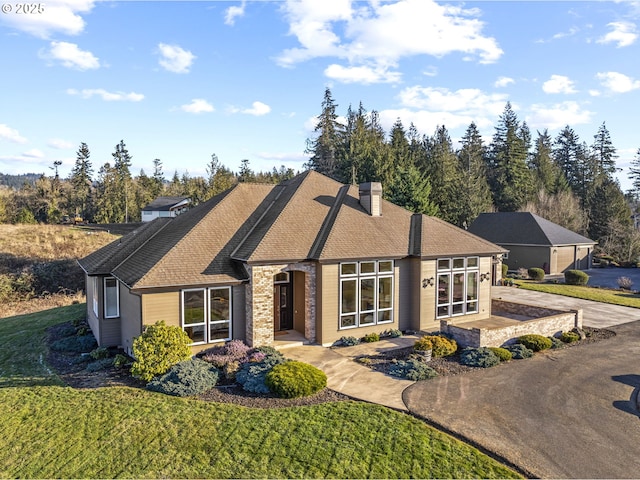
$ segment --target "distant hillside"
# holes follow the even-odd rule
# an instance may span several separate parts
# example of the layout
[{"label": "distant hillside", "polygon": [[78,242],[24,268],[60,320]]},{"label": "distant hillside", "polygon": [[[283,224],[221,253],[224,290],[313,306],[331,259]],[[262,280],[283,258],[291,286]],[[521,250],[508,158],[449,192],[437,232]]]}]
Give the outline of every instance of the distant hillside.
[{"label": "distant hillside", "polygon": [[0,186],[3,185],[13,188],[20,189],[26,183],[33,185],[37,179],[41,177],[42,174],[31,173],[15,175],[6,174],[0,173]]}]

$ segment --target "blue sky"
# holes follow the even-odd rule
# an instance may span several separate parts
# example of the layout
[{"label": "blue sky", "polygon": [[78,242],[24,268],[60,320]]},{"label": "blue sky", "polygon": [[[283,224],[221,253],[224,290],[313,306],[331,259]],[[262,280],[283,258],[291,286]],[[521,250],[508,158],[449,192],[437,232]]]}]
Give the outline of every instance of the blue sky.
[{"label": "blue sky", "polygon": [[623,188],[628,188],[628,165],[640,147],[640,2],[467,1],[433,2],[429,0],[361,1],[339,0],[225,1],[125,1],[51,0],[41,3],[43,11],[19,12],[19,2],[1,0],[0,23],[0,173],[47,172],[55,160],[61,160],[60,174],[68,175],[81,141],[88,144],[96,174],[123,138],[133,159],[133,173],[152,172],[152,159],[161,158],[167,179],[175,172],[203,176],[212,152],[230,169],[237,170],[246,157],[255,171],[282,165],[302,170],[306,138],[311,136],[326,86],[331,88],[340,116],[361,101],[367,110],[377,110],[387,132],[398,117],[407,128],[412,121],[421,133],[432,135],[438,125],[445,125],[456,142],[473,120],[488,143],[507,101],[511,102],[520,120],[526,120],[533,133],[547,127],[553,137],[568,123],[589,145],[602,122],[606,122],[619,155],[618,164]]}]

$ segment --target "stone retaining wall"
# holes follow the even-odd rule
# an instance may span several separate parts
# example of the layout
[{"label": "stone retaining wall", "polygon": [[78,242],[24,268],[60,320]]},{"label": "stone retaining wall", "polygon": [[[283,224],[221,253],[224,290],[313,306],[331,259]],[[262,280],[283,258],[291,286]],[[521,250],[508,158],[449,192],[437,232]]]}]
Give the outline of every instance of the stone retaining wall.
[{"label": "stone retaining wall", "polygon": [[493,300],[493,312],[498,311],[526,316],[535,317],[530,320],[524,320],[517,323],[503,327],[485,328],[465,328],[463,324],[453,326],[449,320],[441,320],[441,331],[452,336],[461,346],[481,347],[500,346],[515,343],[518,336],[526,334],[539,334],[545,336],[555,336],[564,331],[569,331],[575,328],[582,328],[582,310],[565,311],[534,306],[499,300]]}]

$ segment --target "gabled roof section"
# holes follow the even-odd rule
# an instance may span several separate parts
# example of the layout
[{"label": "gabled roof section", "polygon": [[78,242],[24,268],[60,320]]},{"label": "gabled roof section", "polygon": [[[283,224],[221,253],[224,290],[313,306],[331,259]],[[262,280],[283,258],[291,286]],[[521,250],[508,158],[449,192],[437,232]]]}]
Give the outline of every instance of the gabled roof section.
[{"label": "gabled roof section", "polygon": [[388,201],[381,200],[381,216],[370,216],[360,204],[358,186],[350,186],[348,191],[340,203],[331,229],[328,233],[324,246],[316,259],[321,260],[330,260],[376,258],[400,258],[410,255],[409,244],[412,213]]},{"label": "gabled roof section", "polygon": [[594,244],[598,243],[530,212],[499,212],[482,214],[469,226],[469,231],[497,244],[506,245],[528,245],[555,246],[585,244]]},{"label": "gabled roof section", "polygon": [[275,187],[278,193],[265,214],[232,255],[236,259],[249,262],[257,262],[300,261],[308,259],[311,251],[319,235],[339,192],[343,185],[314,171],[307,171]]},{"label": "gabled roof section", "polygon": [[150,222],[142,224],[140,227],[81,259],[78,262],[82,269],[89,275],[109,275],[117,266],[168,225],[171,220],[170,218],[159,218]]},{"label": "gabled roof section", "polygon": [[160,236],[153,237],[114,270],[113,274],[131,288],[135,289],[222,283],[240,281],[246,279],[246,271],[229,257],[241,237],[247,234],[248,226],[257,221],[257,217],[262,214],[274,185],[239,184],[234,187],[214,197],[208,201],[171,220]]},{"label": "gabled roof section", "polygon": [[463,255],[489,255],[506,253],[507,250],[487,240],[437,218],[423,215],[421,229],[421,248],[420,255],[423,257],[429,257]]},{"label": "gabled roof section", "polygon": [[155,199],[150,203],[141,210],[143,211],[169,211],[178,206],[190,203],[189,197],[160,196]]}]

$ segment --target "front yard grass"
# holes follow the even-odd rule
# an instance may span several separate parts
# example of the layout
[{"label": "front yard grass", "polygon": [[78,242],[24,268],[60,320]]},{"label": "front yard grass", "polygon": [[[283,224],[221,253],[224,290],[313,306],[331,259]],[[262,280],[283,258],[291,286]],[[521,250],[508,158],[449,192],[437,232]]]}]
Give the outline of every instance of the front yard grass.
[{"label": "front yard grass", "polygon": [[380,406],[359,402],[336,402],[313,406],[263,410],[197,400],[178,398],[127,387],[115,387],[79,390],[63,386],[57,376],[46,365],[45,331],[48,326],[84,316],[83,304],[30,315],[0,319],[0,478],[305,478],[517,478],[517,474],[473,448],[426,425],[413,417]]},{"label": "front yard grass", "polygon": [[626,291],[584,286],[576,286],[563,284],[543,283],[539,283],[531,281],[517,280],[516,283],[520,288],[530,290],[567,296],[600,302],[636,308],[640,308],[640,295]]}]

